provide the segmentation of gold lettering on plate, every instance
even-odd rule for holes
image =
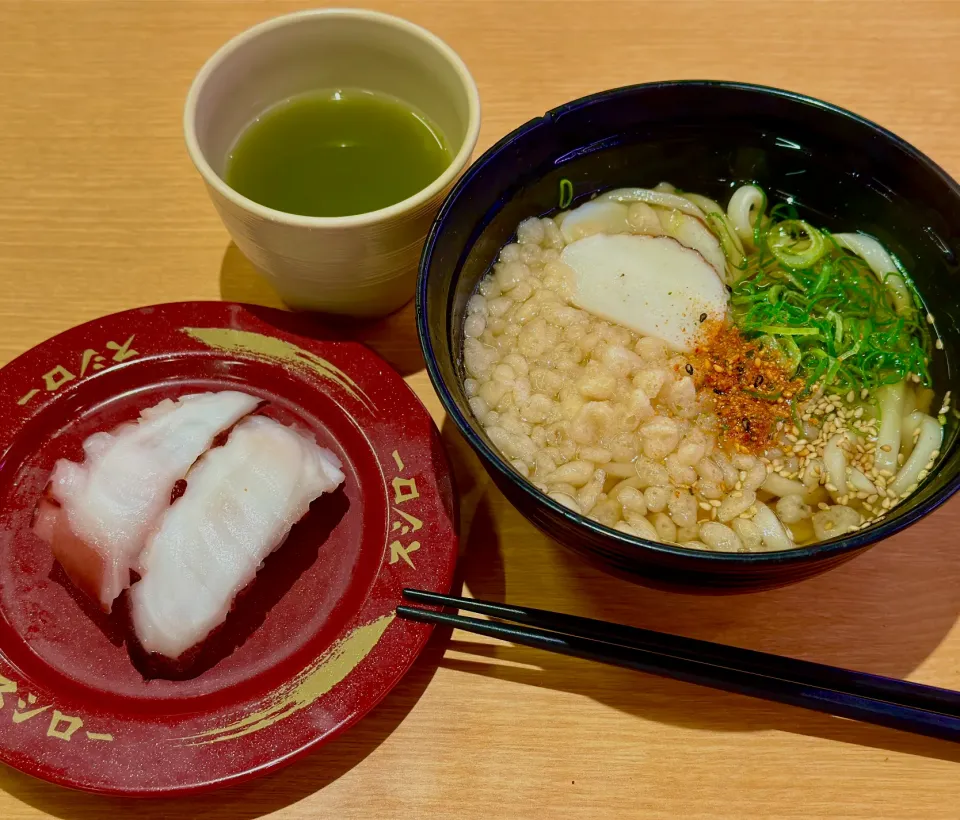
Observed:
[[[119,363],[138,355],[138,352],[130,347],[136,335],[130,335],[122,345],[110,340],[105,344],[108,349],[116,351],[112,359],[115,362]]]
[[[77,375],[62,365],[58,364],[42,376],[44,387],[47,392],[55,392],[66,383],[78,379]],[[105,364],[106,358],[95,349],[87,348],[80,354],[79,365],[79,378],[83,378],[90,372],[102,370],[110,364]],[[114,341],[108,341],[105,346],[109,350],[115,351],[111,359],[113,363],[120,363],[139,355],[139,352],[131,347],[135,335],[131,334],[122,344]],[[30,402],[40,391],[39,387],[30,390],[16,401],[19,406],[23,406]]]
[[[415,479],[407,479],[399,477],[395,477],[392,482],[394,493],[394,504],[401,504],[419,497],[419,493]]]
[[[394,541],[389,546],[391,552],[389,563],[392,565],[401,559],[412,568],[415,569],[415,566],[409,556],[409,553],[419,550],[420,546],[419,541],[413,541],[408,547],[403,547],[399,541]]]
[[[26,698],[18,698],[18,706],[12,717],[13,723],[18,724],[29,720],[50,708],[50,705],[43,706],[32,710],[27,710],[27,706],[36,703],[37,699],[36,695],[32,694],[28,694]]]
[[[106,359],[95,350],[91,349],[87,349],[83,351],[81,363],[80,376],[83,377],[92,361],[92,370],[97,371],[103,369],[104,365],[102,363]]]
[[[3,696],[5,694],[13,694],[17,692],[17,683],[1,675],[0,676],[0,708],[3,708],[5,704]]]
[[[373,649],[396,616],[390,613],[366,625],[356,628],[301,672],[291,681],[278,689],[264,700],[258,709],[240,720],[181,739],[188,745],[204,745],[228,741],[263,730],[308,707],[346,678]]]
[[[401,476],[392,478],[392,485],[394,493],[394,503],[398,505],[420,497],[415,478],[405,478]],[[416,569],[410,554],[420,549],[420,541],[414,541],[405,547],[398,538],[389,544],[389,565],[395,565],[401,560],[412,569]],[[394,520],[391,526],[391,532],[399,532],[402,537],[412,532],[416,532],[423,528],[423,521],[396,506],[392,510],[403,520]],[[404,464],[398,450],[394,450],[392,454],[399,471],[404,470]]]
[[[69,741],[75,732],[83,726],[83,720],[78,717],[67,715],[54,708],[46,735],[60,740]],[[16,725],[26,722],[53,707],[52,703],[31,709],[27,708],[37,703],[37,695],[28,692],[25,697],[19,697],[14,711],[12,715],[12,723]],[[0,710],[5,706],[3,694],[18,694],[19,683],[0,674]],[[90,732],[86,731],[86,735],[89,740],[113,742],[114,738],[112,734]]]
[[[405,525],[400,521],[394,521],[392,527],[393,531],[400,530],[403,535],[411,531],[415,532],[419,530],[423,527],[423,522],[419,519],[411,515],[396,507],[392,509],[408,523]]]
[[[64,384],[75,379],[75,375],[61,365],[58,365],[43,376],[44,383],[47,391],[52,393]]]
[[[54,737],[61,740],[70,741],[73,734],[83,726],[83,722],[81,718],[66,715],[55,709],[50,722],[47,732],[47,737]],[[65,729],[58,728],[61,722],[65,722],[67,725]]]

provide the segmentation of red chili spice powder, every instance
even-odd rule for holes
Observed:
[[[790,401],[803,386],[803,382],[789,377],[776,357],[767,352],[755,341],[746,339],[735,326],[712,320],[703,324],[690,360],[694,370],[693,377],[699,389],[706,390],[712,396],[715,412],[720,421],[725,440],[741,451],[756,452],[766,449],[773,439],[778,421],[789,419],[791,415]]]

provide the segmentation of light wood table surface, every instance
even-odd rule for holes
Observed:
[[[854,817],[955,818],[960,816],[960,747],[454,633],[452,642],[434,641],[414,669],[371,715],[342,737],[281,773],[195,799],[136,804],[65,791],[0,766],[0,818],[283,818]],[[181,133],[181,105],[194,72],[222,42],[249,25],[303,4],[217,0],[26,2],[0,1],[0,363],[74,324],[133,306],[188,299],[229,299],[276,305],[276,298],[231,245],[186,154]],[[364,0],[431,28],[461,53],[477,79],[483,103],[481,150],[512,128],[555,105],[590,92],[634,82],[681,78],[734,79],[782,86],[851,108],[897,132],[960,178],[960,2],[806,2],[537,0]],[[422,367],[410,307],[385,321],[361,327],[356,333],[402,370],[443,428],[463,490],[463,575],[471,595],[577,613],[958,688],[960,680],[960,542],[960,499],[864,556],[822,577],[776,592],[715,598],[653,592],[609,577],[540,536],[494,489],[443,414]]]

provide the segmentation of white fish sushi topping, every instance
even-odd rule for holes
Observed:
[[[137,568],[143,578],[131,589],[131,608],[136,635],[144,649],[175,659],[202,640],[226,618],[236,595],[253,580],[266,557],[283,543],[295,523],[305,515],[312,501],[323,493],[334,491],[345,480],[338,458],[307,435],[263,416],[254,416],[236,425],[224,446],[209,450],[189,473],[186,493],[168,508],[142,554]]]
[[[169,506],[172,489],[219,434],[256,409],[261,400],[241,392],[227,391],[187,395],[175,401],[168,399],[143,411],[136,422],[124,424],[111,432],[96,433],[83,441],[84,461],[79,464],[61,458],[54,467],[46,498],[40,503],[34,531],[51,544],[52,550],[72,581],[109,612],[116,597],[130,585],[130,571],[159,519]]]

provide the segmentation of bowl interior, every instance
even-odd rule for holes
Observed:
[[[492,468],[507,474],[513,471],[489,443],[470,411],[462,386],[462,322],[466,301],[522,218],[557,211],[560,179],[570,179],[578,202],[601,190],[632,185],[650,187],[661,181],[726,202],[734,186],[751,180],[765,188],[771,201],[793,201],[803,218],[834,231],[862,231],[874,235],[905,264],[935,320],[944,348],[931,364],[938,404],[947,390],[955,389],[960,353],[960,262],[960,187],[927,158],[890,133],[841,109],[787,92],[734,84],[696,82],[646,85],[606,92],[565,105],[518,129],[487,152],[462,179],[442,209],[424,251],[418,296],[420,330],[431,374],[452,417]],[[702,554],[712,560],[769,561],[811,558],[812,554],[861,547],[910,523],[950,496],[960,472],[957,419],[950,413],[940,466],[909,500],[881,522],[849,537],[783,553],[744,555]],[[513,473],[541,503],[556,507],[557,514],[623,541],[630,539],[565,511]],[[691,552],[659,545],[665,552]]]

